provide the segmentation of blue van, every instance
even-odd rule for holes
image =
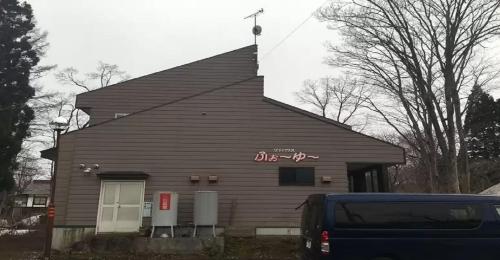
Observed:
[[[500,260],[500,197],[494,196],[438,194],[354,193],[349,194],[319,194],[309,196],[303,204],[301,231],[301,259],[381,260]]]

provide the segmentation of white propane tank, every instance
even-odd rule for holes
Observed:
[[[178,204],[178,193],[169,191],[159,191],[154,193],[153,199],[152,214],[152,226],[177,226]]]
[[[202,226],[210,226],[217,225],[218,213],[218,195],[216,191],[195,191],[194,208],[194,224]]]
[[[193,236],[195,238],[197,230],[197,226],[212,226],[213,235],[215,238],[215,226],[217,225],[218,213],[218,193],[215,191],[196,191],[194,195],[194,211],[193,209],[194,227]]]

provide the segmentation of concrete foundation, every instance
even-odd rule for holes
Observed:
[[[124,252],[171,254],[185,254],[200,253],[207,250],[212,251],[223,251],[224,245],[224,241],[223,236],[245,237],[266,236],[296,236],[300,235],[300,229],[291,227],[286,228],[256,227],[216,227],[215,232],[217,237],[213,238],[212,227],[199,227],[195,238],[192,237],[193,231],[193,227],[175,227],[175,238],[170,237],[170,227],[157,227],[153,238],[146,237],[138,234],[122,234],[118,233],[95,236],[95,227],[58,227],[53,230],[52,249],[60,251],[68,251],[72,250],[81,251],[88,251],[107,252],[111,251]]]
[[[240,237],[255,237],[256,233],[255,231],[255,227],[250,227],[232,226],[227,226],[225,229],[225,235],[229,236]]]
[[[176,228],[176,238],[161,238],[157,236],[165,232],[171,233],[166,227],[159,228],[155,238],[144,237],[137,234],[122,234],[118,233],[99,235],[95,235],[95,228],[91,227],[59,227],[53,229],[52,249],[64,252],[73,251],[94,252],[101,253],[112,252],[148,254],[150,253],[161,254],[201,254],[207,251],[214,252],[223,252],[224,246],[224,238],[220,236],[214,238],[212,234],[212,227],[200,227],[195,238],[192,237],[192,228]],[[216,235],[223,235],[224,229],[222,228],[216,228]]]
[[[207,251],[224,252],[224,237],[209,238],[211,237],[201,238],[151,238],[139,237],[134,239],[133,244],[134,251],[137,253],[172,254],[182,255],[183,254],[201,254]]]
[[[192,237],[194,229],[194,227],[176,226],[174,229],[174,237]],[[196,237],[213,237],[213,231],[212,227],[206,226],[198,226],[197,228]],[[155,228],[153,238],[165,236],[171,237],[171,231],[170,227],[159,226]],[[225,232],[225,227],[215,227],[215,236],[222,236]]]
[[[301,232],[299,228],[280,228],[264,227],[256,228],[255,232],[257,236],[270,236],[268,235],[275,236],[299,236]]]
[[[77,242],[82,241],[89,237],[93,236],[95,233],[95,227],[57,227],[53,229],[52,245],[52,249],[56,250],[63,251],[67,249]]]

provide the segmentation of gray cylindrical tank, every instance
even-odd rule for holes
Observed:
[[[218,195],[216,191],[196,191],[194,195],[194,224],[202,226],[207,225],[207,226],[212,225],[217,225],[218,213]]]
[[[177,226],[178,199],[178,195],[176,192],[164,191],[159,191],[154,193],[153,199],[152,214],[152,226]]]

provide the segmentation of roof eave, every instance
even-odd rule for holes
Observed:
[[[53,161],[57,160],[56,159],[56,156],[57,152],[55,147],[40,151],[40,154],[41,158],[47,159]]]

